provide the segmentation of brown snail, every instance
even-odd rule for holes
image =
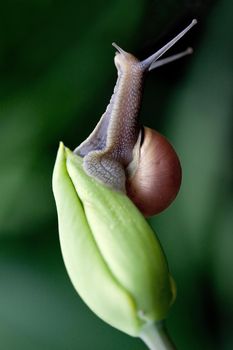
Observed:
[[[177,154],[166,138],[154,130],[140,126],[138,118],[142,97],[144,79],[147,72],[157,67],[175,60],[192,52],[190,48],[183,52],[164,59],[157,60],[198,22],[194,19],[185,29],[163,47],[147,59],[140,61],[131,54],[126,52],[113,42],[113,46],[118,50],[114,60],[117,68],[118,78],[109,105],[95,128],[88,138],[77,147],[74,152],[83,158],[83,165],[85,170],[89,175],[116,190],[125,192],[145,216],[150,216],[158,213],[167,208],[174,199],[179,191],[181,180],[181,167]]]

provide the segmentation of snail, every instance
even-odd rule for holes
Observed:
[[[83,158],[83,166],[87,174],[115,190],[125,192],[145,216],[151,216],[157,214],[167,208],[175,198],[179,190],[181,182],[181,168],[179,158],[170,143],[158,132],[140,125],[138,116],[142,99],[143,85],[146,74],[153,69],[191,53],[191,47],[181,53],[159,60],[158,59],[182,37],[198,22],[195,18],[185,29],[154,54],[142,61],[125,51],[113,42],[113,45],[117,50],[114,60],[117,69],[118,77],[109,105],[89,137],[75,149],[74,153]]]

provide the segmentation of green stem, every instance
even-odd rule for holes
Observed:
[[[146,326],[145,327],[142,332],[141,331],[140,337],[148,347],[151,350],[176,350],[176,348],[169,336],[164,325],[164,323],[160,322],[158,323],[152,323]]]

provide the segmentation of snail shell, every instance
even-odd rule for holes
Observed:
[[[167,139],[155,130],[145,127],[144,130],[144,137],[143,142],[134,160],[134,163],[129,172],[126,182],[126,188],[127,194],[143,214],[148,217],[159,213],[168,207],[175,198],[179,190],[181,183],[182,173],[179,159],[174,149]]]

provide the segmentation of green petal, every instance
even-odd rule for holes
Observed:
[[[115,277],[102,252],[96,242],[96,237],[94,237],[86,217],[85,209],[79,199],[75,188],[67,171],[66,164],[67,152],[70,158],[75,159],[71,152],[65,151],[63,144],[60,144],[53,175],[53,189],[57,207],[59,226],[60,243],[65,264],[72,283],[82,298],[95,313],[104,320],[113,326],[131,335],[135,336],[139,334],[140,326],[140,321],[137,315],[137,311],[134,299]],[[74,168],[77,178],[80,171],[80,166]],[[80,186],[87,186],[88,182],[85,184],[80,184]]]

